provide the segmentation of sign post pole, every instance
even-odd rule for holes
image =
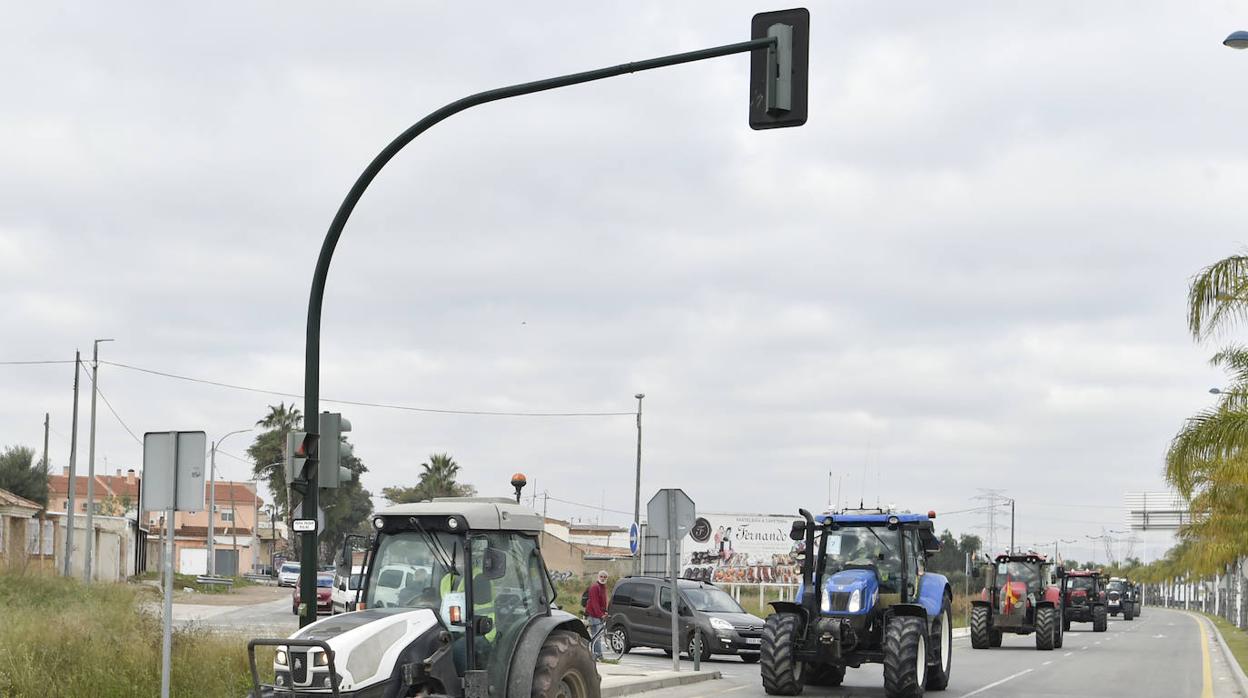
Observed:
[[[173,572],[174,538],[173,533],[175,508],[177,500],[177,479],[176,472],[178,461],[178,437],[175,433],[171,439],[172,453],[173,475],[170,480],[173,489],[170,504],[166,511],[165,528],[165,552],[164,561],[165,575],[162,652],[161,698],[169,698],[171,678],[171,655]]]
[[[668,515],[669,571],[671,590],[671,641],[673,664],[673,671],[680,671],[679,612],[679,598],[678,583],[679,555],[678,551],[679,537],[676,524],[677,518],[677,502],[675,497],[668,495],[667,500]]]

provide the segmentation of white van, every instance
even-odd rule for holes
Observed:
[[[356,601],[357,593],[362,585],[362,578],[363,568],[359,566],[353,566],[349,576],[335,575],[334,584],[331,596],[331,614],[343,613],[356,610]]]

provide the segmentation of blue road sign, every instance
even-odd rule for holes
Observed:
[[[633,522],[630,526],[629,531],[629,539],[630,551],[632,555],[638,555],[640,544],[640,537],[639,526],[637,522]]]

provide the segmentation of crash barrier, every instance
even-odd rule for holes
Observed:
[[[205,575],[196,576],[196,580],[199,584],[212,587],[223,587],[227,589],[231,589],[234,582],[231,578],[225,577]]]

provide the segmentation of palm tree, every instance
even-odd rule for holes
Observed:
[[[300,428],[302,421],[302,414],[295,406],[294,401],[288,408],[282,401],[277,407],[269,405],[269,412],[263,419],[259,420],[256,424],[270,430],[275,430],[284,433]]]

